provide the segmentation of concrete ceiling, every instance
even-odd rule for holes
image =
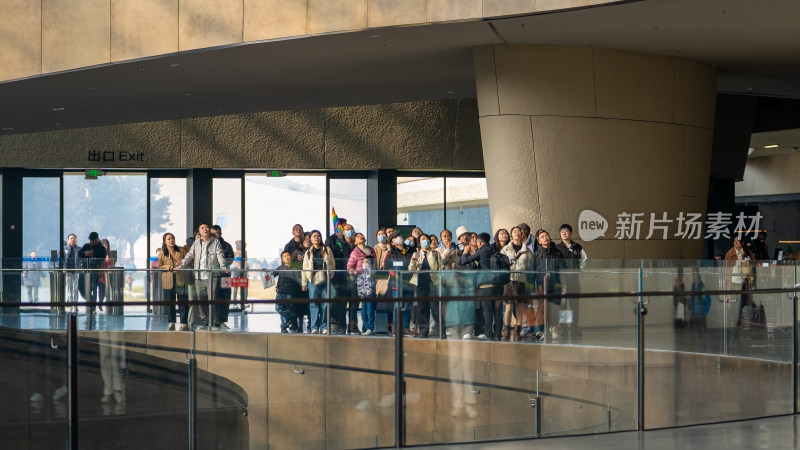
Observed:
[[[757,133],[752,133],[751,138],[749,157],[751,158],[800,152],[800,129],[785,130]]]
[[[176,54],[0,83],[0,135],[69,128],[261,111],[475,97],[475,87],[471,51],[474,46],[507,42],[561,45],[587,45],[683,57],[711,63],[719,67],[719,92],[800,98],[800,36],[796,22],[800,14],[799,0],[645,0],[634,2],[520,17],[367,30],[248,44]]]

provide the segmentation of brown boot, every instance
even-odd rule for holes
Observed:
[[[515,343],[516,342],[520,342],[521,340],[521,326],[516,326],[515,325],[513,334]]]
[[[505,325],[502,332],[501,337],[501,341],[509,341],[510,337],[510,325]]]

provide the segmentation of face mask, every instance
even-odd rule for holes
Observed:
[[[345,234],[345,237],[349,239],[354,237],[354,231],[352,230],[346,230],[344,234]]]
[[[396,238],[395,243],[399,245],[404,243],[403,242],[403,241],[401,237],[397,237],[399,238]]]
[[[384,243],[386,240],[386,236],[384,235],[380,235],[377,237],[377,241],[380,243]]]
[[[426,240],[422,240],[420,243],[420,245],[424,248],[428,248],[430,244],[430,242]]]
[[[459,243],[458,246],[459,250],[463,250],[465,246],[463,243]]]
[[[404,241],[404,244],[407,246],[411,246],[411,241],[407,239],[407,240]]]

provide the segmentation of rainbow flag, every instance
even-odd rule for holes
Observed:
[[[335,234],[342,231],[342,226],[339,222],[339,220],[338,216],[335,211],[335,208],[332,208],[332,213],[331,211],[332,217],[332,221]]]

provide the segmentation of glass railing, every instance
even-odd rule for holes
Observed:
[[[544,263],[536,271],[470,270],[419,270],[347,271],[321,266],[307,270],[277,270],[273,267],[167,271],[108,265],[103,269],[64,269],[56,264],[22,265],[32,261],[3,261],[0,329],[3,378],[9,384],[5,423],[14,429],[37,430],[9,436],[9,447],[66,448],[114,440],[115,447],[266,448],[364,448],[534,438],[680,426],[797,413],[797,297],[799,270],[795,265],[770,263],[737,268],[713,261],[591,261],[574,268]]]

